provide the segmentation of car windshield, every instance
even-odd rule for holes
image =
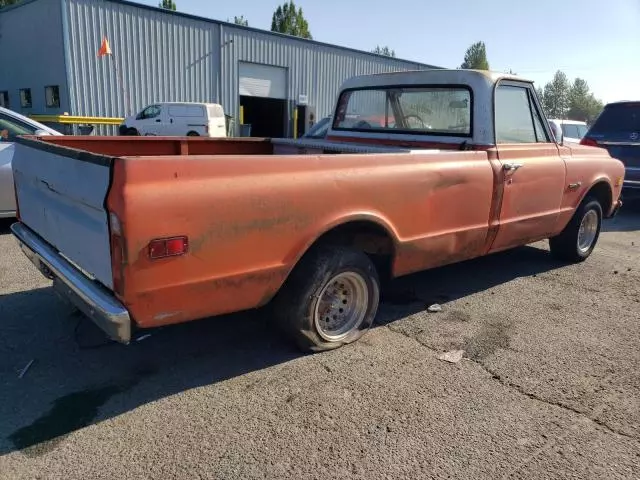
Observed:
[[[310,138],[325,138],[330,122],[330,117],[325,117],[312,126],[310,130],[303,135],[303,137]]]
[[[617,133],[640,132],[640,103],[624,103],[607,106],[592,126],[591,133],[600,134]]]
[[[18,135],[30,135],[35,133],[37,129],[11,117],[0,114],[0,141],[14,140]]]
[[[391,133],[409,133],[457,136],[471,136],[471,94],[468,89],[460,87],[412,87],[371,88],[345,91],[341,95],[333,128],[339,130],[372,131],[383,131]]]
[[[563,134],[565,137],[581,139],[585,134],[587,130],[586,125],[576,124],[571,124],[563,123],[562,126]]]

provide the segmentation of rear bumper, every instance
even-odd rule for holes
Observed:
[[[10,227],[23,252],[44,276],[53,280],[54,289],[73,304],[95,323],[112,339],[121,343],[128,344],[131,338],[131,318],[127,310],[111,292],[100,284],[88,278],[31,230],[22,223],[15,223]]]

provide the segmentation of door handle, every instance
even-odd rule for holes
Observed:
[[[506,171],[515,171],[524,166],[522,163],[506,163],[503,165],[503,169]]]
[[[156,122],[159,123],[161,122],[161,119],[156,119]]]

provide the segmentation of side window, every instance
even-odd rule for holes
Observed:
[[[533,92],[529,89],[529,94],[530,108],[532,113],[537,142],[542,143],[547,143],[551,142],[551,141],[543,126],[543,119],[540,114],[539,110],[536,107],[534,100]]]
[[[579,138],[577,126],[572,124],[564,124],[563,127],[563,132],[564,136],[571,138]]]
[[[0,107],[9,108],[10,108],[9,97],[9,92],[7,91],[0,91]]]
[[[542,119],[532,101],[528,88],[508,85],[499,85],[496,90],[495,99],[495,117],[496,139],[497,144],[514,143],[527,143],[550,142],[544,129]]]
[[[20,89],[19,94],[20,92],[20,97],[21,107],[26,108],[31,108],[32,106],[31,88],[25,88],[24,89]]]
[[[4,115],[0,115],[0,141],[13,141],[17,135],[30,135],[35,133],[36,129]]]
[[[154,118],[160,115],[161,111],[160,107],[156,105],[153,105],[148,107],[143,111],[142,118],[145,119]]]

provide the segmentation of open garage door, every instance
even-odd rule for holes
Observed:
[[[255,137],[266,137],[277,138],[286,136],[287,108],[287,69],[273,66],[241,62],[239,62],[239,86],[240,104],[243,108],[244,114],[243,123],[251,125],[251,135]]]
[[[279,99],[286,100],[287,96],[286,92],[287,78],[287,69],[273,66],[241,62],[239,64],[239,92],[240,96],[246,96]]]

